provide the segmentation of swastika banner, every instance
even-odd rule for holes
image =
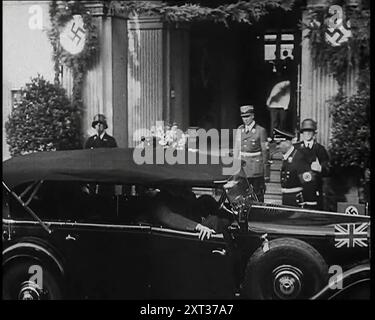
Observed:
[[[67,22],[60,35],[60,42],[63,48],[67,51],[72,54],[76,54],[80,53],[83,49],[85,45],[86,39],[86,31],[84,27],[84,23],[81,15],[74,15],[72,19]]]

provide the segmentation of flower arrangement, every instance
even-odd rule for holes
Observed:
[[[155,126],[153,126],[149,132],[150,133],[147,137],[142,137],[142,141],[145,146],[154,146],[161,145],[164,149],[168,148],[172,148],[180,150],[184,149],[188,138],[188,134],[184,133],[181,129],[178,128],[178,124],[174,122],[172,125],[166,124],[164,122],[160,122]]]

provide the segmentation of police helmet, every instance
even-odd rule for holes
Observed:
[[[311,119],[304,119],[301,125],[300,131],[302,132],[305,131],[314,131],[314,133],[317,129],[317,126],[315,121]]]
[[[98,123],[102,123],[103,124],[105,129],[109,128],[108,127],[107,123],[106,118],[103,114],[98,114],[96,115],[95,115],[92,123],[92,127],[95,128],[95,127]]]

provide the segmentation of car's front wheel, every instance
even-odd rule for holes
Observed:
[[[269,241],[267,250],[263,247],[258,248],[249,259],[245,273],[245,280],[243,286],[243,297],[250,299],[308,299],[319,290],[327,283],[328,271],[327,265],[321,255],[311,246],[305,242],[297,239],[287,238],[282,238]]]
[[[5,267],[3,275],[3,300],[57,300],[62,299],[62,291],[59,279],[55,273],[46,266],[42,266],[37,262],[30,260],[22,260],[13,263]]]

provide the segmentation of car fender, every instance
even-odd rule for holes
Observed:
[[[65,273],[64,263],[63,259],[56,249],[55,249],[45,241],[38,238],[29,237],[27,238],[21,238],[16,242],[4,249],[2,254],[3,260],[3,268],[20,259],[31,259],[41,263],[47,264],[51,268],[56,272],[59,276],[64,277]]]
[[[314,300],[328,300],[338,298],[355,290],[359,286],[370,282],[370,276],[371,270],[369,262],[365,262],[357,265],[347,270],[342,274],[341,283],[342,285],[333,289],[331,283],[329,283],[320,291],[309,299]]]

